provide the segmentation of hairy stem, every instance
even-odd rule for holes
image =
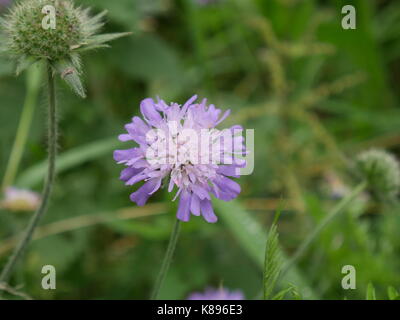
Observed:
[[[13,185],[25,147],[34,112],[38,95],[40,88],[40,82],[42,74],[41,69],[34,65],[27,70],[27,92],[20,120],[12,149],[3,180],[2,185],[3,190]]]
[[[167,273],[170,266],[175,249],[179,234],[180,228],[180,221],[177,219],[176,221],[170,237],[169,243],[167,249],[161,268],[160,272],[157,279],[151,296],[151,300],[156,300]]]
[[[350,203],[362,192],[366,189],[367,184],[366,182],[362,182],[349,194],[332,209],[323,219],[316,227],[310,235],[304,240],[295,253],[283,268],[281,275],[283,276],[299,259],[304,254],[315,239],[326,226]]]
[[[31,219],[24,235],[19,244],[14,251],[0,275],[0,283],[6,283],[11,275],[19,259],[22,255],[32,238],[33,234],[41,219],[47,210],[50,197],[55,176],[55,166],[57,143],[57,132],[56,109],[55,82],[50,62],[47,62],[48,95],[49,100],[48,119],[48,171],[43,190],[41,204]]]

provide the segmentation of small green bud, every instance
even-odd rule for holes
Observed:
[[[71,0],[24,0],[12,7],[5,17],[0,19],[0,51],[17,61],[17,74],[24,70],[36,61],[45,60],[50,62],[55,72],[59,73],[77,94],[84,96],[84,90],[80,80],[81,68],[79,53],[93,49],[108,47],[107,42],[129,34],[130,33],[121,33],[97,35],[103,24],[102,20],[106,12],[90,17],[88,9],[76,8]]]
[[[396,198],[399,192],[400,184],[400,168],[397,159],[391,154],[385,151],[373,149],[362,153],[356,158],[356,169],[358,174],[367,181],[370,190],[377,196],[382,199],[386,199],[388,200]]]

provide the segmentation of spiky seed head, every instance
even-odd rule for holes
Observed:
[[[97,35],[103,24],[102,20],[106,12],[91,17],[88,9],[74,7],[72,0],[22,0],[10,9],[4,18],[0,18],[0,52],[5,54],[17,61],[17,75],[31,64],[39,60],[46,60],[79,95],[84,96],[84,91],[79,76],[81,72],[80,56],[81,52],[99,48],[108,47],[107,42],[129,34],[130,33],[120,33]],[[55,22],[52,26],[48,24],[49,20]]]
[[[38,59],[48,59],[53,61],[68,58],[71,52],[71,47],[80,43],[85,39],[84,26],[84,16],[80,10],[73,7],[70,1],[46,0],[36,0],[34,1],[24,1],[17,5],[9,14],[6,25],[6,31],[8,35],[8,45],[11,52],[17,56],[29,56]],[[46,15],[41,11],[48,5],[55,7],[55,29],[51,28],[46,29],[42,26],[42,22]]]
[[[367,181],[370,190],[381,199],[395,199],[399,193],[400,185],[400,167],[396,158],[391,154],[382,150],[372,149],[362,153],[356,158],[356,169],[360,176]]]

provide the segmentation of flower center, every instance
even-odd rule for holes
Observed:
[[[209,137],[205,134],[201,135],[199,130],[185,129],[172,134],[165,134],[159,131],[153,142],[149,144],[149,152],[147,152],[147,160],[153,165],[153,169],[158,168],[166,174],[170,174],[172,181],[179,187],[188,187],[195,183],[205,184],[216,175],[217,165],[212,163],[210,149]]]

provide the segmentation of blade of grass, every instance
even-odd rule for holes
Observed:
[[[27,76],[26,81],[27,87],[27,91],[18,129],[7,166],[2,184],[2,188],[5,189],[13,185],[19,168],[19,165],[22,159],[31,124],[40,90],[40,86],[42,75],[42,69],[36,65],[31,67],[27,71]]]
[[[115,149],[123,145],[114,137],[112,137],[77,147],[61,154],[58,158],[57,169],[57,173],[61,172],[79,165],[88,161],[92,160],[110,153]],[[45,161],[33,166],[22,173],[17,180],[17,185],[22,186],[26,188],[30,188],[41,182],[46,170],[47,162]]]
[[[265,239],[265,231],[261,225],[246,211],[238,201],[233,200],[229,202],[217,201],[214,202],[214,206],[218,212],[218,216],[222,219],[243,249],[248,255],[257,265],[262,271],[264,267],[264,255],[266,246]],[[297,287],[301,288],[305,299],[318,299],[318,296],[313,291],[305,279],[296,268],[292,268],[285,276],[285,280],[296,285]],[[282,263],[288,260],[282,251]]]
[[[272,299],[272,294],[275,287],[277,281],[279,277],[282,266],[281,257],[281,253],[279,249],[279,244],[277,228],[277,221],[280,214],[280,208],[277,213],[273,223],[271,226],[267,237],[265,254],[264,271],[263,281],[264,289],[264,300]]]

